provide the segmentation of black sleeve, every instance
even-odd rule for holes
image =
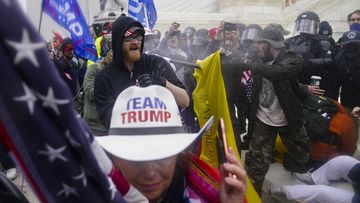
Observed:
[[[73,95],[73,90],[71,88],[72,84],[72,80],[68,77],[70,74],[68,70],[69,69],[67,64],[64,60],[59,60],[56,65],[60,75],[63,80],[67,85],[70,89],[70,90]]]
[[[341,84],[339,75],[337,71],[337,67],[340,66],[334,62],[336,61],[334,61],[329,65],[328,69],[327,78],[328,76],[327,83],[327,90],[325,93],[326,96],[334,100],[337,100],[339,96],[339,93]]]
[[[152,55],[149,55],[149,57],[151,57],[152,64],[153,64],[151,72],[151,74],[158,75],[165,77],[167,81],[183,89],[185,89],[185,87],[182,82],[178,79],[175,73],[168,62],[164,59],[160,57]]]
[[[297,81],[292,83],[294,87],[292,88],[294,89],[297,96],[301,103],[302,101],[302,103],[311,95],[308,90],[308,85],[301,83],[297,80]]]
[[[271,65],[267,65],[260,62],[252,62],[250,66],[250,70],[254,72],[271,81],[277,81],[287,79],[291,79],[296,78],[299,73],[300,73],[303,61],[301,55],[290,54],[286,57],[284,57],[284,59],[278,63],[275,63]]]
[[[112,109],[116,100],[115,100],[113,91],[112,90],[110,82],[109,82],[105,76],[101,74],[101,72],[96,76],[94,86],[94,96],[96,107],[99,117],[100,122],[102,122],[107,129],[110,127],[110,122],[112,113]]]

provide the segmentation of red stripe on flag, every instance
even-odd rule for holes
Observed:
[[[0,121],[0,138],[3,143],[7,149],[11,153],[13,153],[14,157],[15,157],[17,162],[20,166],[24,174],[34,190],[36,191],[37,196],[41,202],[46,202],[44,197],[40,189],[31,175],[27,169],[25,164],[21,158],[21,157],[12,141],[11,141],[10,137],[2,123]]]

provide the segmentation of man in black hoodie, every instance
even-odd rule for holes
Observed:
[[[189,98],[186,92],[184,85],[179,81],[171,67],[167,61],[160,57],[152,55],[142,54],[144,39],[144,28],[140,23],[129,17],[121,16],[114,21],[112,32],[112,39],[113,61],[96,76],[94,87],[94,94],[96,106],[99,116],[100,122],[101,120],[108,129],[109,127],[112,109],[116,99],[120,92],[121,92],[128,87],[134,85],[145,87],[151,85],[157,85],[164,86],[172,92],[176,100],[177,104],[181,107],[187,107],[189,103]]]

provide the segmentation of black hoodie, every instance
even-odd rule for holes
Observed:
[[[96,76],[94,87],[94,96],[99,118],[107,128],[109,128],[111,119],[112,109],[118,95],[125,89],[132,85],[136,85],[136,79],[141,75],[146,73],[148,74],[161,76],[165,77],[167,81],[181,88],[186,89],[176,76],[173,70],[167,61],[160,57],[152,55],[143,54],[138,62],[136,62],[132,72],[129,71],[125,65],[123,60],[122,47],[125,32],[131,27],[136,26],[144,29],[140,23],[129,17],[122,16],[117,18],[113,24],[112,31],[112,40],[113,61]],[[144,31],[143,34],[143,40],[141,46],[141,51],[143,50],[144,38]]]

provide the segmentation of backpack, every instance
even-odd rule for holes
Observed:
[[[305,127],[308,135],[311,141],[310,156],[308,167],[314,168],[318,168],[331,158],[337,150],[338,135],[335,133],[329,130],[329,125],[331,120],[335,114],[339,112],[339,110],[335,103],[330,99],[325,97],[315,96],[311,96],[307,98],[303,105],[303,111],[305,123],[304,127]]]
[[[329,129],[329,124],[332,117],[338,112],[338,108],[331,99],[324,97],[317,96],[311,95],[305,101],[303,105],[303,112],[305,123],[305,127],[312,142],[324,142],[331,145],[334,141],[334,134]]]

